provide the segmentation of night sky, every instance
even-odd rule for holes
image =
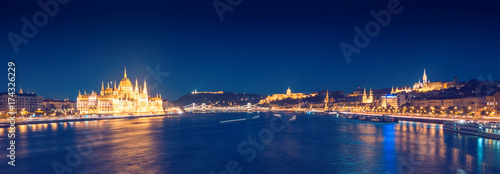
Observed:
[[[393,86],[411,86],[421,78],[425,67],[430,81],[451,81],[456,75],[460,81],[476,78],[499,80],[500,74],[499,68],[500,33],[500,1],[492,0],[445,0],[441,1],[405,0],[400,1],[402,10],[399,14],[392,14],[390,23],[379,32],[359,54],[354,53],[349,64],[338,45],[343,42],[353,45],[356,25],[364,31],[365,24],[375,20],[369,11],[387,10],[388,0],[375,1],[339,0],[313,0],[309,1],[287,0],[274,1],[264,0],[244,0],[231,11],[225,12],[223,22],[219,18],[211,0],[120,1],[106,2],[93,0],[81,1],[72,1],[60,7],[54,17],[49,16],[47,24],[37,29],[38,33],[25,44],[21,43],[16,54],[7,36],[9,32],[22,36],[23,16],[32,21],[33,15],[42,10],[37,1],[21,0],[2,0],[0,4],[0,55],[5,68],[8,60],[16,60],[17,87],[22,87],[23,91],[34,92],[46,98],[68,98],[75,100],[79,90],[100,90],[101,81],[120,81],[123,76],[123,67],[127,67],[128,77],[134,82],[137,77],[141,83],[148,74],[147,66],[154,70],[157,66],[168,75],[160,77],[161,82],[149,75],[148,86],[159,85],[149,93],[161,93],[164,98],[174,100],[196,89],[200,91],[226,91],[265,94],[284,93],[289,86],[294,92],[313,92],[325,89],[349,92],[359,87],[386,88]],[[221,0],[223,4],[228,4],[226,0]]]

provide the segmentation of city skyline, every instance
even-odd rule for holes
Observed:
[[[423,78],[417,78],[419,80],[415,80],[414,84],[404,84],[400,86],[390,85],[383,86],[379,88],[374,88],[369,85],[365,85],[356,87],[352,87],[351,90],[344,91],[342,90],[338,90],[334,88],[323,87],[318,89],[314,91],[306,91],[306,92],[294,89],[294,92],[299,92],[307,94],[313,93],[325,90],[337,91],[341,91],[345,93],[351,93],[356,90],[360,90],[368,88],[376,90],[377,89],[393,89],[387,94],[391,94],[394,92],[403,92],[405,87],[408,93],[410,89],[415,88],[416,85],[424,85],[423,79],[427,77],[426,70],[427,69],[423,69],[424,73]],[[182,96],[188,94],[192,93],[197,90],[202,91],[212,91],[227,92],[246,93],[264,95],[270,96],[277,93],[279,94],[284,93],[288,93],[290,89],[288,86],[288,91],[283,88],[279,89],[273,89],[274,93],[268,93],[264,94],[260,93],[254,93],[243,91],[226,91],[215,89],[211,90],[195,89],[190,92],[184,93],[177,98],[176,99],[164,98],[170,101],[174,101],[178,99]],[[115,80],[102,80],[99,89],[95,88],[89,89],[78,89],[78,93],[82,93],[88,91],[89,94],[94,92],[98,93],[103,84],[106,86],[110,84],[112,89],[114,85],[119,85]],[[44,96],[45,98],[60,99],[69,99],[75,101],[79,95],[76,95],[76,97],[71,96],[62,98],[58,98],[49,96]],[[480,76],[479,79],[474,79],[481,81],[498,81],[494,79],[490,79],[490,77],[486,77]],[[33,88],[29,88],[28,92],[25,87],[25,93],[35,93],[42,96],[37,90],[30,90]],[[450,80],[437,80],[432,82],[452,82],[455,80],[454,78]],[[466,82],[473,79],[464,79],[459,82]],[[160,93],[154,92],[152,93],[156,94],[163,95]],[[429,84],[431,81],[428,79],[426,79]],[[156,86],[159,83],[154,82]],[[145,85],[147,80],[144,80]],[[151,76],[145,75],[149,78]],[[19,88],[22,90],[22,86]],[[433,90],[432,88],[428,90]],[[123,72],[122,75],[123,78]]]
[[[0,35],[0,56],[4,66],[4,87],[0,88],[0,159],[3,164],[0,173],[60,174],[67,173],[204,173],[210,174],[277,173],[500,173],[500,53],[500,1],[490,0],[433,1],[415,0],[295,0],[291,1],[237,0],[193,0],[135,1],[9,0],[0,2]]]
[[[164,98],[174,100],[196,89],[209,91],[216,90],[262,94],[282,93],[283,88],[289,87],[304,93],[327,89],[348,92],[359,87],[387,88],[393,86],[405,86],[415,83],[421,75],[422,69],[426,69],[433,81],[451,81],[455,76],[460,81],[475,79],[498,80],[499,73],[495,65],[500,63],[496,50],[499,46],[500,34],[496,31],[500,14],[494,7],[498,2],[488,2],[468,1],[449,4],[445,2],[401,1],[402,13],[392,15],[390,24],[382,29],[359,54],[353,53],[348,63],[339,46],[343,41],[353,46],[353,38],[356,34],[354,27],[364,28],[365,24],[375,20],[370,11],[378,12],[387,8],[387,2],[370,2],[365,5],[340,1],[322,2],[316,1],[307,3],[309,8],[302,8],[303,4],[298,2],[268,2],[262,7],[263,2],[245,1],[232,12],[225,12],[224,21],[220,20],[211,2],[202,3],[182,2],[163,2],[159,5],[147,3],[136,4],[126,1],[121,4],[92,1],[86,3],[73,1],[60,6],[58,13],[25,44],[20,44],[16,54],[7,36],[0,43],[5,50],[0,53],[6,59],[16,61],[18,66],[18,86],[29,92],[33,92],[52,98],[69,98],[74,100],[78,89],[98,89],[100,84],[95,82],[121,78],[120,70],[125,66],[137,73],[133,78],[142,79],[158,66],[161,71],[167,74],[152,92],[161,93]],[[5,1],[0,12],[10,25],[1,28],[0,32],[20,34],[24,23],[22,17],[30,19],[37,12],[43,10],[38,4],[13,1]],[[128,9],[133,9],[141,15],[130,14]],[[293,9],[305,10],[299,15]],[[426,10],[426,16],[420,11],[426,6]],[[280,9],[281,14],[274,13],[275,9]],[[261,13],[254,13],[257,8]]]

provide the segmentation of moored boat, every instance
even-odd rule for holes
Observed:
[[[380,118],[380,122],[399,122],[399,120],[397,118],[391,117],[384,115]]]
[[[359,115],[353,115],[355,114],[349,116],[346,118],[353,119],[357,119],[361,116]]]
[[[500,124],[498,123],[487,122],[465,121],[444,121],[443,124],[443,129],[447,131],[450,131],[462,133],[479,136],[487,138],[497,139],[500,140]]]

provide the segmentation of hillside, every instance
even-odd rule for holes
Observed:
[[[237,105],[244,105],[248,103],[256,104],[263,98],[265,98],[265,96],[257,94],[238,93],[228,92],[224,92],[221,94],[199,93],[195,94],[190,93],[185,95],[181,97],[177,100],[173,102],[175,106],[184,106],[190,104],[195,103],[199,104],[204,103],[208,105],[222,106]]]

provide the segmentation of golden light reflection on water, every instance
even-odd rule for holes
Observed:
[[[104,157],[111,161],[111,166],[123,166],[116,171],[141,171],[145,173],[157,173],[163,168],[168,168],[168,162],[161,166],[157,165],[151,165],[150,164],[161,160],[157,158],[160,152],[160,144],[157,139],[154,139],[154,135],[160,130],[154,130],[151,126],[151,119],[141,119],[139,120],[129,121],[117,120],[108,122],[111,129],[106,133],[110,136],[105,137],[109,143],[108,143],[111,147],[108,154]],[[145,171],[144,165],[148,165],[150,166]],[[119,160],[113,160],[115,159],[121,159]]]
[[[36,124],[16,125],[16,141],[19,142],[17,147],[24,150],[18,152],[19,157],[25,157],[26,154],[38,153],[42,151],[58,151],[62,152],[62,161],[64,164],[66,146],[73,148],[83,147],[80,143],[87,141],[86,132],[98,130],[104,135],[102,140],[92,143],[93,153],[83,159],[88,160],[82,165],[91,164],[98,167],[97,161],[105,161],[109,173],[116,173],[122,171],[149,173],[159,173],[163,168],[168,168],[169,164],[164,162],[160,165],[151,165],[162,160],[157,158],[161,152],[161,145],[160,140],[156,138],[160,129],[156,129],[150,125],[162,126],[163,118],[149,118],[129,120],[122,119],[118,120],[85,121],[83,122],[67,122]],[[0,134],[3,140],[7,138],[8,128],[0,128]],[[44,146],[40,149],[36,146]],[[101,150],[106,148],[106,152]]]

